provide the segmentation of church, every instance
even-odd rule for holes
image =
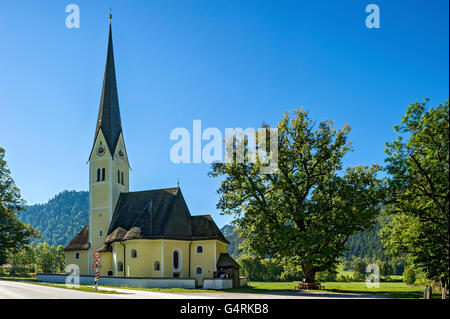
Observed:
[[[180,188],[178,187],[129,192],[130,167],[123,134],[119,106],[113,49],[111,21],[110,15],[109,35],[106,62],[98,116],[94,139],[89,158],[89,222],[64,249],[66,266],[73,263],[79,267],[81,275],[94,275],[95,269],[91,267],[95,261],[93,253],[97,251],[101,253],[99,261],[101,265],[100,276],[142,278],[170,278],[177,279],[190,278],[196,280],[196,285],[201,286],[203,279],[208,279],[226,276],[233,279],[233,287],[239,284],[239,266],[226,251],[228,242],[210,215],[191,215]]]

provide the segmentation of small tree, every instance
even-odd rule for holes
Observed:
[[[366,277],[366,270],[367,264],[364,260],[360,258],[356,258],[354,261],[353,268],[353,277],[355,281],[364,281],[364,280]]]
[[[5,154],[5,150],[0,147],[0,265],[4,264],[11,253],[17,252],[19,250],[27,244],[30,238],[36,237],[38,232],[29,225],[25,225],[21,220],[17,218],[17,212],[25,209],[25,203],[20,194],[20,190],[16,186],[4,159]]]
[[[409,266],[407,267],[406,267],[403,273],[403,280],[406,284],[411,285],[415,283],[416,279],[416,274],[413,268]]]

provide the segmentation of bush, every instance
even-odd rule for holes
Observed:
[[[366,271],[367,263],[363,260],[359,258],[357,258],[354,260],[353,271],[353,279],[356,281],[364,281],[366,277]]]
[[[403,280],[406,284],[411,285],[415,283],[416,279],[416,274],[414,270],[410,267],[406,267],[403,273]]]
[[[316,278],[318,281],[327,282],[333,282],[337,280],[337,274],[335,270],[329,270],[325,271],[319,272],[316,274]]]

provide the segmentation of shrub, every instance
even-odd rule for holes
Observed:
[[[410,267],[406,267],[403,273],[403,281],[407,284],[411,285],[415,283],[416,279],[416,275],[415,270]]]
[[[316,278],[318,281],[322,281],[333,282],[337,280],[337,274],[335,270],[329,270],[325,271],[319,272],[316,274]]]

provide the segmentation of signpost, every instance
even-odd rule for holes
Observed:
[[[93,267],[96,271],[95,272],[95,291],[97,291],[99,278],[100,277],[99,273],[99,269],[102,268],[102,267],[99,260],[101,255],[102,254],[98,251],[96,251],[92,253],[95,260],[93,264],[92,265],[92,269]]]

